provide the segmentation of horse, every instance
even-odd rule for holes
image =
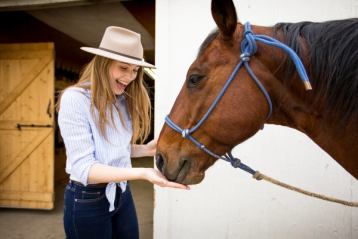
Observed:
[[[159,135],[156,156],[156,166],[168,180],[188,185],[200,183],[204,179],[205,171],[218,159],[224,159],[237,166],[241,163],[231,155],[231,150],[237,145],[251,137],[262,128],[264,124],[274,124],[294,128],[304,133],[325,151],[356,179],[358,178],[358,25],[358,18],[320,22],[278,23],[271,27],[243,24],[238,21],[235,6],[231,0],[212,0],[211,10],[217,29],[210,33],[200,47],[196,58],[189,68],[183,85]]]

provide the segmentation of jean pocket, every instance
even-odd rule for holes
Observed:
[[[102,191],[83,191],[82,190],[81,195],[79,198],[75,198],[75,201],[81,203],[90,203],[97,202],[105,198],[105,193]]]

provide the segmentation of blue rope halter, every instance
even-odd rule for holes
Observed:
[[[282,49],[289,55],[293,62],[299,75],[303,82],[307,90],[312,89],[305,69],[299,57],[291,48],[277,40],[268,36],[262,35],[254,35],[251,29],[250,23],[246,21],[245,25],[244,38],[241,43],[241,50],[240,61],[236,66],[220,92],[207,111],[195,126],[189,129],[183,129],[176,124],[166,115],[165,121],[172,129],[181,134],[183,138],[189,139],[193,143],[199,148],[214,158],[221,159],[230,162],[234,168],[239,168],[253,175],[257,172],[243,163],[242,163],[240,159],[234,157],[231,152],[229,152],[222,156],[218,155],[206,148],[206,146],[190,135],[201,126],[208,117],[219,101],[223,96],[231,83],[236,76],[239,69],[244,66],[265,97],[268,104],[268,112],[266,119],[270,118],[272,114],[272,101],[267,91],[260,81],[257,78],[249,65],[250,57],[256,53],[257,49],[256,41],[259,41],[268,45],[274,46]]]

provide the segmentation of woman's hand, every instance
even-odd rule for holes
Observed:
[[[189,186],[173,182],[169,181],[163,176],[159,170],[151,168],[146,168],[145,175],[145,179],[154,184],[163,187],[169,187],[183,189],[189,190],[190,188]]]

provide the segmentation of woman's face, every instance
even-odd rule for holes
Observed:
[[[122,62],[117,61],[113,61],[110,66],[109,70],[110,80],[110,84],[113,91],[115,95],[119,95],[123,93],[127,85],[128,85],[137,77],[138,69],[139,71],[139,66]]]

